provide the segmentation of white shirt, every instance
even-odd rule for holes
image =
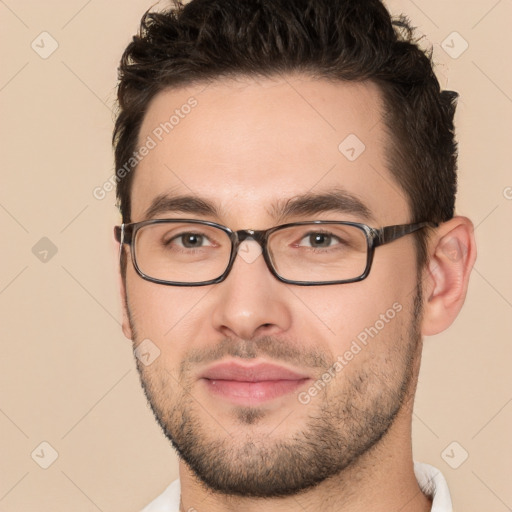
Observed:
[[[415,476],[422,491],[428,496],[432,498],[432,505],[431,512],[452,512],[452,503],[448,487],[445,479],[440,471],[431,465],[415,462],[414,467]],[[144,508],[141,512],[179,512],[180,498],[180,481],[175,479],[165,490],[162,494]]]

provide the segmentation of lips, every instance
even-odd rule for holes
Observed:
[[[205,384],[208,391],[217,396],[240,405],[252,405],[270,400],[291,393],[304,384],[311,377],[278,365],[268,363],[246,364],[232,361],[215,364],[202,373],[201,379]]]

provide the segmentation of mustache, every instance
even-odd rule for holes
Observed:
[[[206,364],[214,362],[228,356],[241,358],[247,360],[263,357],[273,360],[291,363],[297,366],[319,369],[329,368],[330,360],[325,353],[317,349],[309,347],[303,347],[279,340],[271,336],[264,336],[259,338],[249,340],[225,338],[213,346],[191,349],[181,363],[182,372],[196,364]]]

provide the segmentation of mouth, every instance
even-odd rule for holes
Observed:
[[[243,364],[237,361],[230,361],[213,365],[201,374],[201,379],[204,383],[209,393],[238,405],[256,405],[292,393],[311,379],[308,375],[274,364],[261,362],[257,363]]]

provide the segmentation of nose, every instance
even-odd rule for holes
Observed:
[[[276,335],[289,329],[291,324],[291,313],[288,302],[291,294],[286,288],[286,284],[279,281],[272,275],[267,266],[261,253],[261,246],[253,239],[245,241],[240,245],[237,256],[230,273],[224,281],[216,285],[212,293],[215,293],[215,306],[212,317],[214,328],[225,336],[248,340],[262,335]]]

